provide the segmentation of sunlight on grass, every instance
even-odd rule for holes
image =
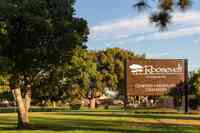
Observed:
[[[155,115],[148,114],[150,115],[136,114],[123,113],[99,112],[101,113],[95,112],[71,112],[69,113],[30,113],[31,119],[31,124],[32,130],[16,130],[16,114],[12,113],[8,114],[0,114],[0,133],[53,133],[57,132],[62,133],[117,133],[130,133],[134,132],[139,133],[180,133],[200,133],[200,116],[196,115],[180,115],[182,114],[177,115],[173,114],[173,115]]]

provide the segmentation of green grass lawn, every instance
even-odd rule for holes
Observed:
[[[139,133],[200,133],[200,115],[191,115],[173,114],[171,115],[167,114],[163,115],[153,114],[134,114],[119,112],[70,112],[66,113],[30,113],[31,120],[31,124],[32,130],[16,130],[16,113],[6,113],[0,114],[0,133],[134,133],[132,132]]]

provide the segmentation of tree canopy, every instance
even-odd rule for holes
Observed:
[[[72,54],[72,50],[77,47],[85,47],[83,43],[87,41],[87,36],[89,32],[87,24],[87,21],[82,18],[74,17],[75,11],[74,6],[75,0],[1,0],[0,3],[0,55],[4,62],[8,62],[9,65],[4,69],[10,76],[10,80],[9,84],[17,103],[18,107],[18,111],[19,117],[18,126],[24,128],[22,127],[27,127],[28,121],[27,113],[30,105],[32,85],[34,80],[44,75],[44,73],[53,71],[59,66],[70,59]]]

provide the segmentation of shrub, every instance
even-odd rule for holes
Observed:
[[[81,100],[77,99],[75,99],[71,101],[69,105],[71,110],[80,110],[82,103],[81,105]]]
[[[191,98],[193,99],[189,99],[189,107],[194,110],[196,110],[198,107],[198,99],[196,98]]]

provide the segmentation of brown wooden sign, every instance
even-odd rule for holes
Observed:
[[[175,89],[180,89],[184,91],[185,84],[184,84],[187,77],[187,60],[179,59],[169,59],[165,60],[159,59],[154,59],[150,60],[127,60],[126,63],[126,92],[127,96],[157,96],[164,95],[170,92],[170,90]]]

